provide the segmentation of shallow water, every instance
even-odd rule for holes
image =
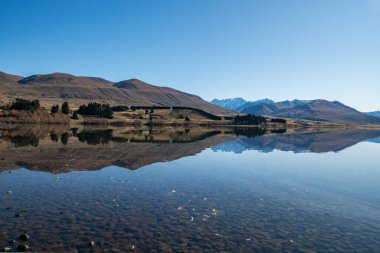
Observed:
[[[290,134],[273,134],[235,135],[235,131],[221,131],[209,130],[201,132],[181,131],[165,133],[152,131],[132,132],[123,130],[121,134],[103,132],[95,138],[84,131],[80,138],[71,130],[64,136],[66,129],[58,133],[49,132],[45,134],[33,132],[37,139],[31,137],[31,132],[7,131],[3,133],[0,145],[1,170],[0,179],[0,230],[5,233],[0,238],[0,247],[17,248],[19,234],[26,233],[31,236],[27,243],[32,251],[64,251],[209,252],[380,252],[380,144],[374,140],[380,137],[379,131],[346,131]],[[95,243],[94,248],[87,245],[92,239]],[[11,239],[17,240],[17,244],[8,244]]]

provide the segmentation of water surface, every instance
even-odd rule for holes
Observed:
[[[298,133],[227,129],[143,129],[103,129],[81,130],[62,128],[40,129],[23,127],[2,129],[0,140],[0,202],[0,230],[5,233],[0,238],[0,246],[17,248],[19,234],[28,233],[31,237],[27,243],[32,251],[75,251],[192,252],[380,252],[380,159],[380,146],[377,141],[380,136],[379,130],[347,130]],[[94,248],[87,245],[92,239],[95,243]],[[8,244],[13,239],[17,240],[16,244]]]

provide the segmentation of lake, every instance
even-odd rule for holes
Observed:
[[[19,244],[27,244],[30,251],[176,252],[380,252],[380,130],[368,130],[362,129],[303,131],[248,129],[138,129],[130,128],[108,129],[101,128],[73,129],[62,126],[0,127],[0,248],[8,247],[15,252]],[[31,236],[25,243],[18,238],[25,233]]]

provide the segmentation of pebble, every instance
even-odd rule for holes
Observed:
[[[136,249],[136,246],[133,244],[128,244],[127,246],[127,250],[132,250]]]
[[[30,237],[31,236],[27,234],[23,234],[19,236],[19,239],[23,241],[27,241]]]
[[[161,242],[160,243],[160,250],[163,252],[173,252],[173,251],[169,244]]]
[[[16,240],[11,240],[10,239],[9,244],[13,244],[16,243]]]
[[[89,241],[88,245],[92,247],[96,246],[95,245],[95,242],[93,241]]]
[[[29,248],[29,246],[25,244],[19,244],[17,248],[19,251],[27,251]]]
[[[10,247],[5,247],[1,249],[1,252],[8,252],[12,250]]]
[[[0,236],[4,236],[5,235],[5,231],[0,230]]]

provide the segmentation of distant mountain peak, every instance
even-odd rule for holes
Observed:
[[[261,115],[266,115],[287,118],[304,119],[308,120],[321,121],[335,122],[351,124],[380,124],[380,112],[372,112],[364,114],[351,107],[348,106],[338,101],[329,101],[324,99],[306,100],[295,99],[276,102],[267,98],[254,101],[246,102],[246,103],[233,109],[245,113],[251,113]],[[225,107],[225,105],[220,102],[220,106]],[[223,101],[232,101],[227,99]]]
[[[374,117],[380,118],[380,111],[373,111],[375,112],[370,112],[364,113],[367,115]]]
[[[236,97],[234,98],[220,99],[214,99],[210,102],[215,101],[235,101],[248,102],[241,97]]]
[[[221,99],[213,99],[211,102],[211,103],[222,107],[227,109],[236,110],[241,106],[248,102],[247,101],[240,97],[235,97],[237,98]]]

